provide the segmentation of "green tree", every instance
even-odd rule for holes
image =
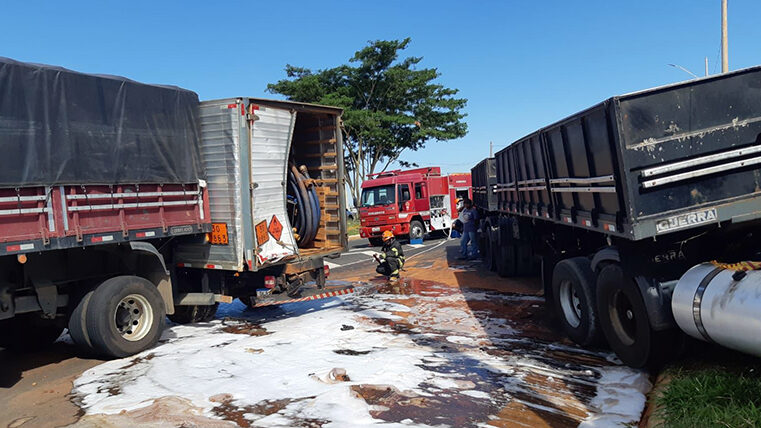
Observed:
[[[466,116],[462,111],[468,100],[456,97],[458,90],[445,87],[435,81],[441,74],[434,68],[416,68],[423,58],[417,57],[399,58],[399,53],[409,45],[411,39],[375,41],[355,53],[347,64],[332,68],[314,71],[304,68],[286,65],[287,78],[267,86],[270,93],[281,94],[293,101],[308,102],[344,108],[344,155],[347,172],[346,177],[355,201],[359,200],[361,184],[367,174],[386,170],[392,162],[397,161],[404,166],[409,166],[399,158],[405,150],[418,150],[430,141],[443,141],[461,137],[467,133],[467,125],[462,119]]]

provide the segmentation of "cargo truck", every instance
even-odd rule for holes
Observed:
[[[488,197],[475,199],[485,215],[481,225],[485,264],[505,277],[541,274],[546,302],[567,336],[582,346],[608,345],[624,363],[637,368],[659,363],[673,355],[684,341],[683,331],[696,338],[761,356],[761,315],[761,273],[756,272],[761,253],[761,67],[756,67],[613,97],[520,139],[473,168],[474,186]],[[496,164],[491,185],[490,164]]]
[[[83,74],[60,68],[0,58],[0,145],[4,153],[0,165],[0,348],[40,346],[55,340],[66,326],[74,343],[103,356],[122,357],[152,347],[161,335],[166,315],[178,323],[211,319],[219,303],[238,297],[251,307],[319,295],[326,279],[322,258],[338,255],[346,246],[339,109],[288,102],[241,98],[199,103],[196,93],[175,87],[142,84],[121,77]]]

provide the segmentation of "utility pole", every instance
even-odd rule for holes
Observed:
[[[494,156],[493,153],[493,143],[494,142],[490,141],[490,152],[489,156],[490,158]]]
[[[722,73],[728,72],[728,45],[727,22],[727,0],[722,0],[721,5],[721,41],[722,63]]]

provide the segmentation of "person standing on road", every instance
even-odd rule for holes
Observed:
[[[460,260],[469,259],[473,259],[477,257],[479,253],[478,243],[476,236],[478,213],[470,199],[465,198],[463,202],[463,208],[458,219],[462,222],[462,234],[460,248]],[[467,247],[470,242],[470,254]]]
[[[382,235],[383,243],[384,241],[379,260],[378,258],[379,264],[376,269],[376,272],[382,275],[387,276],[392,280],[398,279],[400,270],[402,269],[405,259],[401,244],[397,241],[391,231],[385,231]]]

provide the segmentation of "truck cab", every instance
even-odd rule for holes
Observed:
[[[412,239],[421,239],[427,232],[450,229],[452,206],[449,198],[447,177],[442,177],[439,167],[430,167],[404,171],[392,171],[369,175],[367,180],[363,183],[359,211],[361,225],[360,230],[361,237],[369,239],[372,245],[380,245],[382,242],[380,237],[383,232],[389,230],[396,236],[408,237]]]

